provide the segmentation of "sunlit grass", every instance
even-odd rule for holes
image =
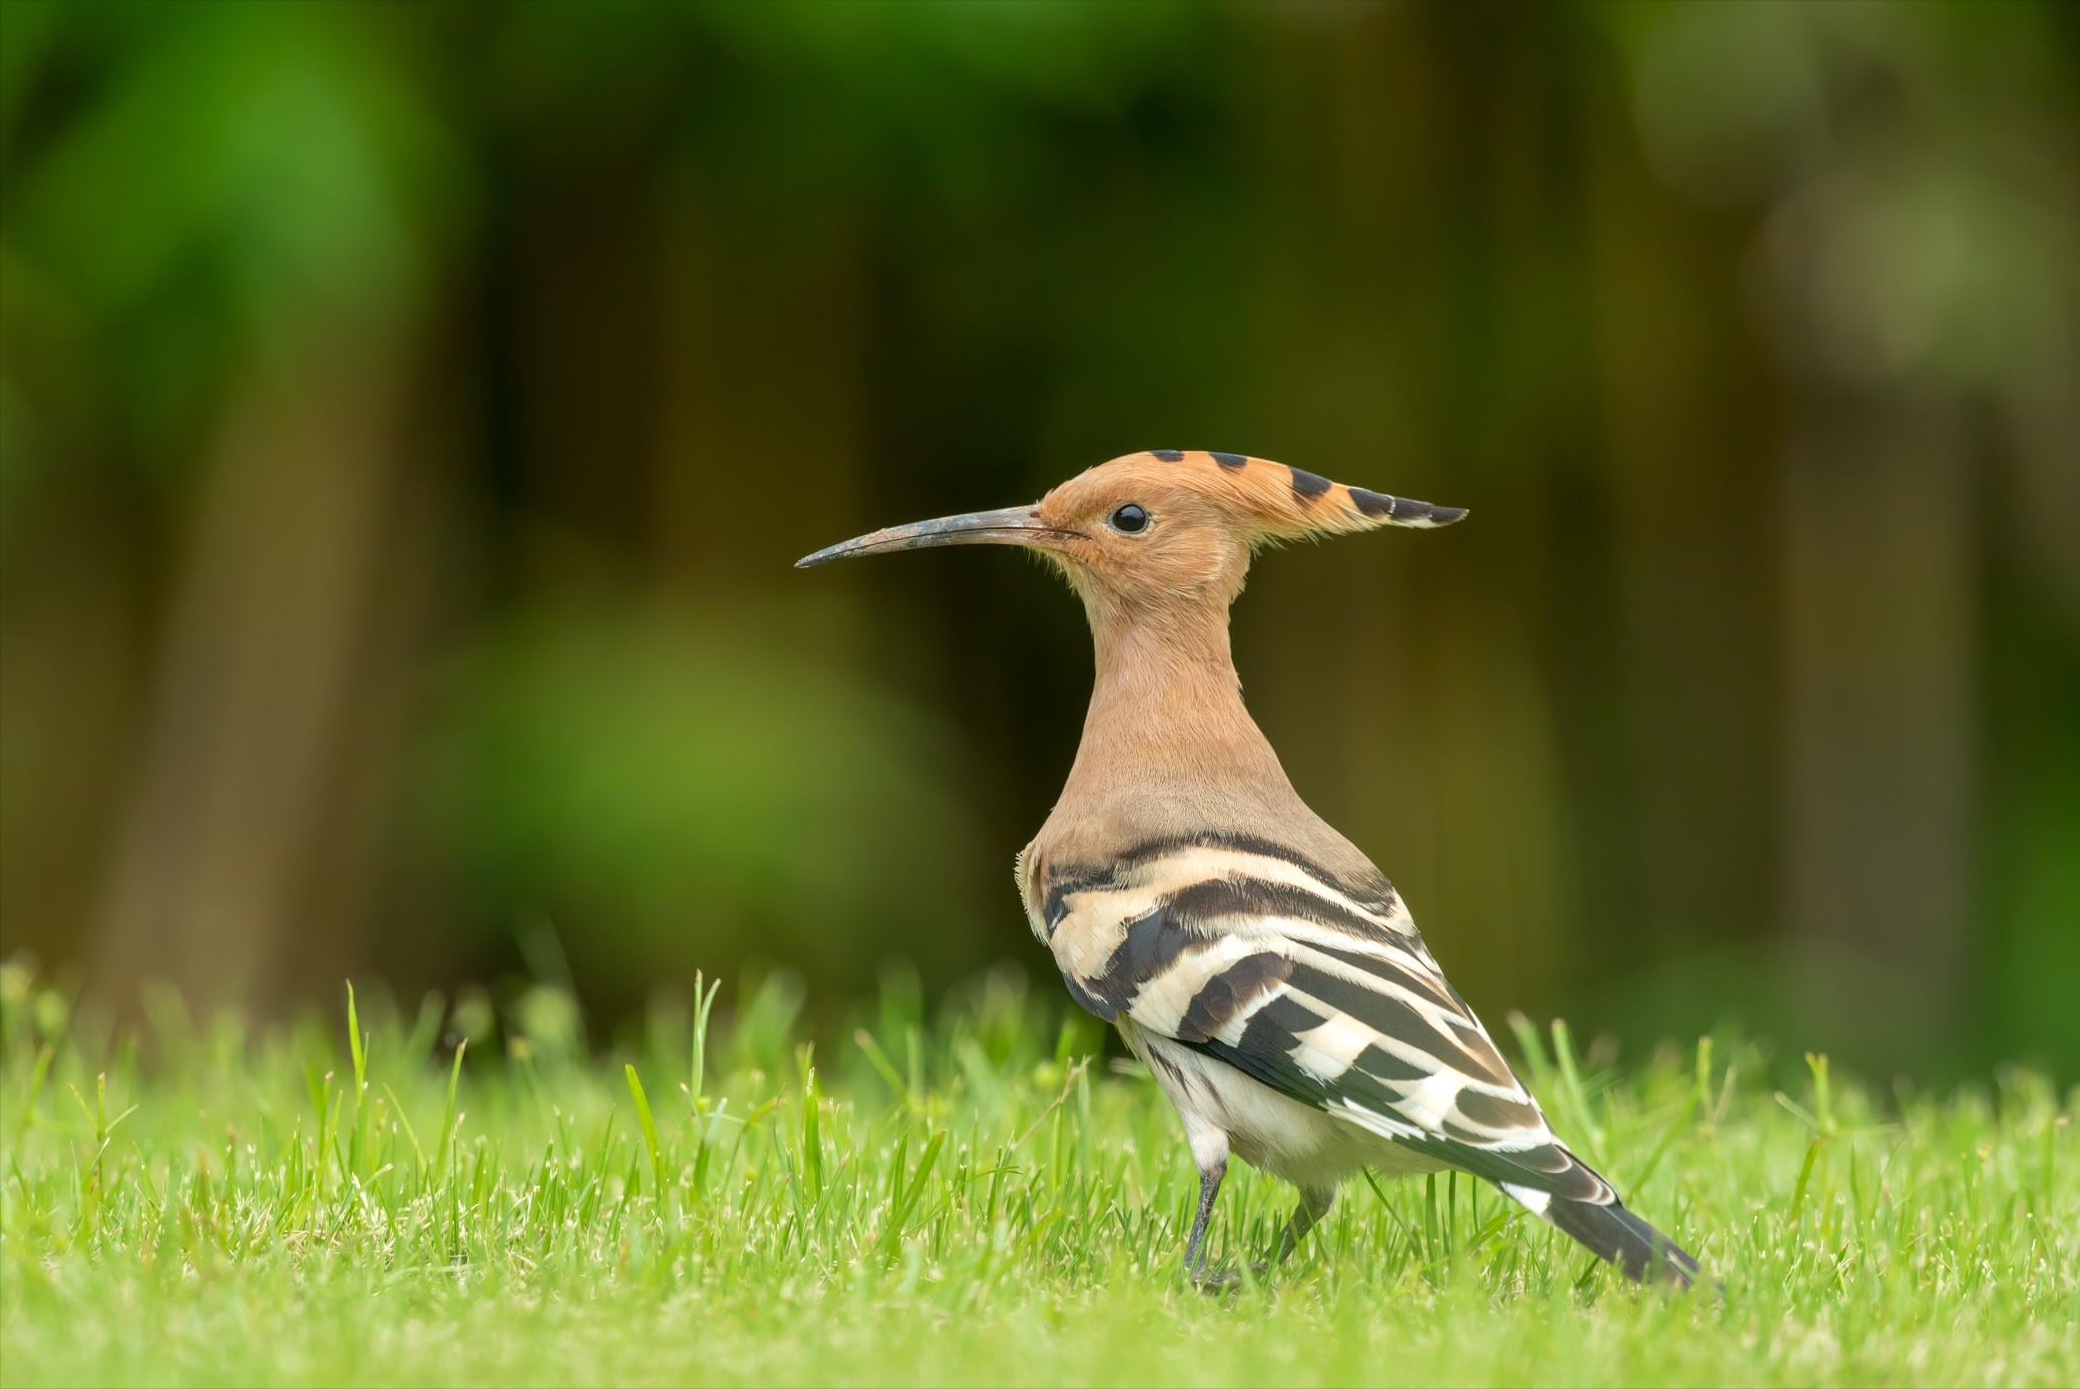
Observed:
[[[1695,1044],[1622,1066],[1577,1048],[1564,1029],[1517,1031],[1531,1077],[1558,1125],[1725,1282],[1723,1297],[1640,1293],[1482,1186],[1458,1180],[1356,1185],[1286,1271],[1223,1300],[1180,1287],[1175,1272],[1196,1182],[1173,1118],[1150,1084],[1100,1059],[1097,1028],[1003,980],[985,982],[932,1018],[894,988],[837,1044],[805,1045],[787,989],[654,1010],[645,1028],[607,1055],[586,1055],[568,999],[535,989],[494,1017],[482,1004],[400,1010],[365,993],[350,1004],[353,1032],[312,1023],[255,1035],[227,1021],[195,1026],[167,999],[140,1033],[100,1029],[14,969],[3,980],[0,1380],[44,1382],[341,1383],[851,1382],[2072,1383],[2080,1372],[2080,1165],[2065,1098],[2035,1074],[2009,1070],[1959,1094],[1877,1093],[1811,1062],[1799,1087],[1772,1092],[1756,1047]],[[1268,1246],[1292,1193],[1237,1167],[1215,1228],[1214,1259],[1239,1263]]]

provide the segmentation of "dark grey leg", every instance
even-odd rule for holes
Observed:
[[[1281,1264],[1287,1260],[1316,1223],[1332,1209],[1336,1194],[1334,1186],[1325,1189],[1303,1190],[1300,1201],[1283,1230],[1273,1260],[1273,1264]]]
[[[1185,1259],[1185,1274],[1197,1286],[1212,1293],[1233,1288],[1241,1279],[1233,1268],[1207,1272],[1205,1268],[1203,1243],[1215,1200],[1225,1174],[1226,1161],[1201,1172],[1201,1192],[1198,1210],[1189,1239]],[[1252,1272],[1260,1276],[1289,1258],[1314,1225],[1332,1209],[1336,1194],[1335,1187],[1302,1191],[1299,1203],[1282,1230],[1271,1262],[1251,1264]]]
[[[1188,1240],[1184,1263],[1185,1274],[1195,1283],[1203,1281],[1204,1255],[1204,1239],[1220,1187],[1224,1179],[1227,1164],[1224,1158],[1215,1164],[1200,1170],[1201,1186],[1197,1211]]]

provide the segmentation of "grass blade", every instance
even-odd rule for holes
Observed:
[[[664,1198],[666,1188],[665,1167],[655,1121],[643,1087],[635,1066],[631,1063],[625,1066],[626,1083],[637,1113],[639,1124],[649,1156],[655,1185],[655,1194],[660,1201]]]

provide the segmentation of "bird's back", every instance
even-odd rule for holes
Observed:
[[[1398,1074],[1385,1057],[1406,1052],[1414,1064],[1507,1092],[1521,1123],[1543,1122],[1478,1021],[1445,979],[1395,888],[1373,863],[1303,803],[1281,780],[1252,797],[1223,793],[1217,807],[1133,794],[1103,808],[1064,803],[1018,860],[1019,887],[1034,933],[1048,946],[1078,1002],[1109,1021],[1127,1016],[1144,1028],[1217,1053],[1255,1073],[1304,1042],[1273,1020],[1303,1021],[1297,1008],[1312,1004],[1342,1037],[1300,1087],[1311,1094],[1361,1060]],[[1297,1030],[1322,1044],[1321,1027]]]

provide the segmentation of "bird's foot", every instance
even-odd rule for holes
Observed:
[[[1245,1281],[1245,1275],[1236,1268],[1206,1269],[1202,1268],[1189,1271],[1188,1278],[1192,1285],[1201,1292],[1211,1295],[1225,1294],[1239,1289]],[[1253,1262],[1249,1267],[1250,1281],[1261,1281],[1270,1271],[1271,1266],[1263,1262]]]

